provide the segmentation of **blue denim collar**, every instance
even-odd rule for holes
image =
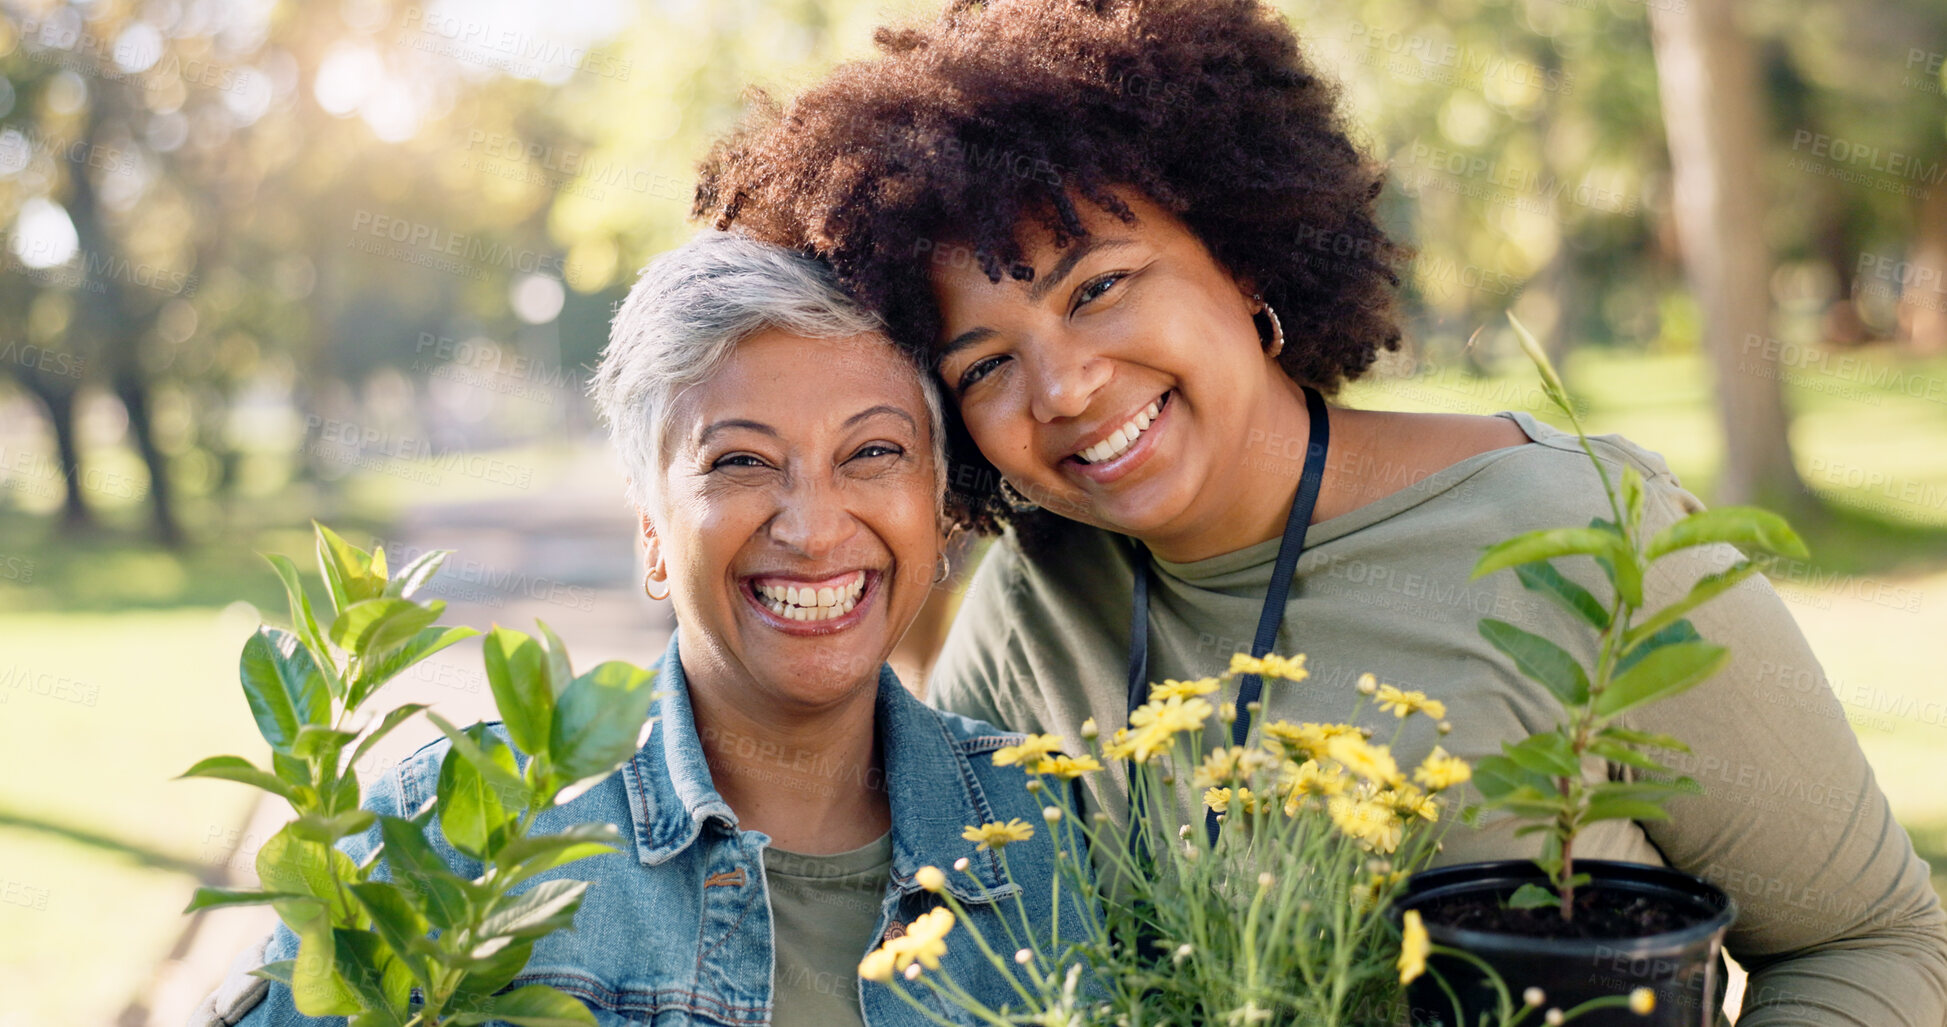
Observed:
[[[1014,894],[1020,886],[1007,881],[996,852],[978,850],[960,834],[965,827],[993,821],[992,809],[965,756],[956,748],[938,714],[909,694],[889,666],[881,665],[874,720],[885,767],[893,827],[893,879],[903,892],[917,891],[916,871],[931,864],[947,872],[948,890],[965,902],[988,902]],[[660,865],[693,845],[710,819],[726,830],[737,830],[737,816],[714,787],[697,730],[678,645],[679,632],[673,632],[655,681],[657,721],[651,738],[622,769],[638,857],[643,865]],[[979,888],[950,866],[964,855]]]

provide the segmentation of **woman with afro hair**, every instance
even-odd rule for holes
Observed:
[[[1443,700],[1446,721],[1408,717],[1397,755],[1415,763],[1438,745],[1472,762],[1556,721],[1558,705],[1477,632],[1487,615],[1555,639],[1589,639],[1507,574],[1469,580],[1481,548],[1526,530],[1586,523],[1609,508],[1576,439],[1518,412],[1482,418],[1329,407],[1324,400],[1400,341],[1394,300],[1405,256],[1375,215],[1385,176],[1348,138],[1333,86],[1309,65],[1283,18],[1255,0],[1009,0],[952,5],[930,26],[879,31],[879,56],[842,66],[784,108],[766,102],[705,161],[695,212],[720,227],[819,255],[935,370],[951,403],[956,514],[964,526],[1001,535],[982,560],[929,682],[934,702],[969,716],[1078,742],[1085,721],[1111,728],[1126,721],[1132,683],[1210,676],[1263,635],[1277,654],[1306,653],[1311,680],[1265,687],[1254,716],[1295,722],[1340,719],[1359,674]],[[1751,972],[1739,1024],[1937,1025],[1947,1021],[1947,930],[1925,866],[1891,813],[1810,648],[1770,585],[1754,577],[1692,616],[1703,637],[1730,646],[1732,662],[1709,683],[1629,717],[1631,728],[1677,735],[1694,749],[1676,761],[1704,790],[1671,803],[1669,820],[1598,822],[1578,839],[1577,855],[1675,866],[1717,883],[1740,905],[1727,948]],[[1612,475],[1631,465],[1643,476],[1651,531],[1702,507],[1653,452],[1608,435],[1594,442]],[[1449,831],[1442,863],[1535,856],[1540,843],[1494,817]],[[1660,564],[1647,589],[1655,608],[1738,557],[1720,545]],[[1088,801],[1117,819],[1127,817],[1126,783],[1097,774]],[[1585,772],[1623,778],[1635,771],[1591,759]]]

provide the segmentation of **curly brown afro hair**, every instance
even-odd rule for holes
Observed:
[[[881,313],[898,343],[926,356],[938,333],[928,266],[950,247],[977,260],[991,279],[1032,277],[1022,262],[1024,227],[1042,225],[1061,247],[1084,233],[1076,204],[1091,203],[1128,223],[1135,218],[1112,190],[1132,188],[1181,219],[1230,273],[1252,284],[1277,311],[1290,340],[1279,361],[1293,379],[1331,392],[1399,343],[1395,298],[1405,253],[1380,227],[1375,209],[1385,174],[1352,143],[1338,116],[1336,86],[1313,71],[1283,18],[1256,0],[956,0],[931,27],[877,30],[878,57],[842,65],[784,108],[758,93],[743,126],[716,145],[704,163],[692,215],[830,260],[853,297]],[[965,526],[991,530],[999,519],[1031,524],[998,502],[998,477],[955,418],[951,433],[954,516]]]

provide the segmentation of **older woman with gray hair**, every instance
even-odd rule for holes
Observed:
[[[927,708],[903,688],[884,662],[939,577],[943,536],[942,409],[932,381],[885,337],[877,320],[845,299],[822,264],[780,248],[713,231],[651,262],[619,311],[592,390],[627,469],[645,554],[645,590],[673,604],[678,626],[662,659],[654,734],[621,772],[537,822],[537,834],[588,820],[615,822],[634,847],[575,864],[572,875],[593,880],[573,929],[543,938],[513,986],[545,982],[583,999],[601,1024],[885,1025],[934,1022],[879,983],[858,978],[860,959],[939,901],[920,884],[921,868],[964,865],[944,880],[988,937],[1007,936],[1017,895],[1038,934],[1052,930],[1053,848],[1045,831],[1008,849],[1008,866],[962,837],[963,827],[1040,815],[1020,768],[995,768],[988,754],[1019,739],[984,724]],[[206,1023],[305,1024],[284,984],[234,985],[205,1005]],[[448,742],[426,746],[370,789],[369,809],[408,814],[425,800]],[[1007,979],[973,944],[949,945],[943,969],[994,1008],[1015,996]],[[480,872],[432,830],[427,839],[461,873]],[[288,958],[296,942],[280,927],[261,961]],[[1061,933],[1081,937],[1079,910],[1063,908]]]

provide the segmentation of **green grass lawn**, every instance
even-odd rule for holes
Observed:
[[[37,517],[0,510],[0,554],[27,554],[34,562],[33,581],[0,581],[0,676],[0,738],[11,772],[0,780],[0,995],[0,1027],[57,1027],[113,1022],[183,926],[178,913],[209,861],[222,858],[224,834],[240,826],[253,795],[240,784],[168,780],[201,757],[228,752],[260,759],[264,752],[236,686],[237,651],[260,609],[281,620],[282,595],[256,550],[282,551],[309,565],[309,515],[352,532],[380,530],[389,512],[416,498],[387,481],[358,481],[350,504],[299,491],[238,510],[198,507],[199,544],[175,555],[131,543],[136,511],[119,511],[112,530],[78,541],[62,541]],[[1947,510],[1828,480],[1832,467],[1868,467],[1919,489],[1947,489],[1947,408],[1882,388],[1878,400],[1836,397],[1815,381],[1798,381],[1791,394],[1801,414],[1793,439],[1803,466],[1828,469],[1807,477],[1840,512],[1805,525],[1821,573],[1780,584],[1835,681],[1869,687],[1855,727],[1896,810],[1934,867],[1936,889],[1947,888],[1947,800],[1936,786],[1947,719],[1928,720],[1927,709],[1947,712],[1947,679],[1937,667],[1947,629]],[[1571,386],[1588,399],[1592,430],[1618,431],[1665,455],[1690,488],[1709,499],[1716,434],[1700,364],[1684,357],[1620,358],[1583,352],[1567,365]],[[1359,405],[1484,412],[1520,405],[1531,380],[1512,371],[1503,377],[1358,386],[1347,397]],[[1864,586],[1915,590],[1917,610],[1892,615]],[[1947,377],[1947,360],[1914,371]]]

